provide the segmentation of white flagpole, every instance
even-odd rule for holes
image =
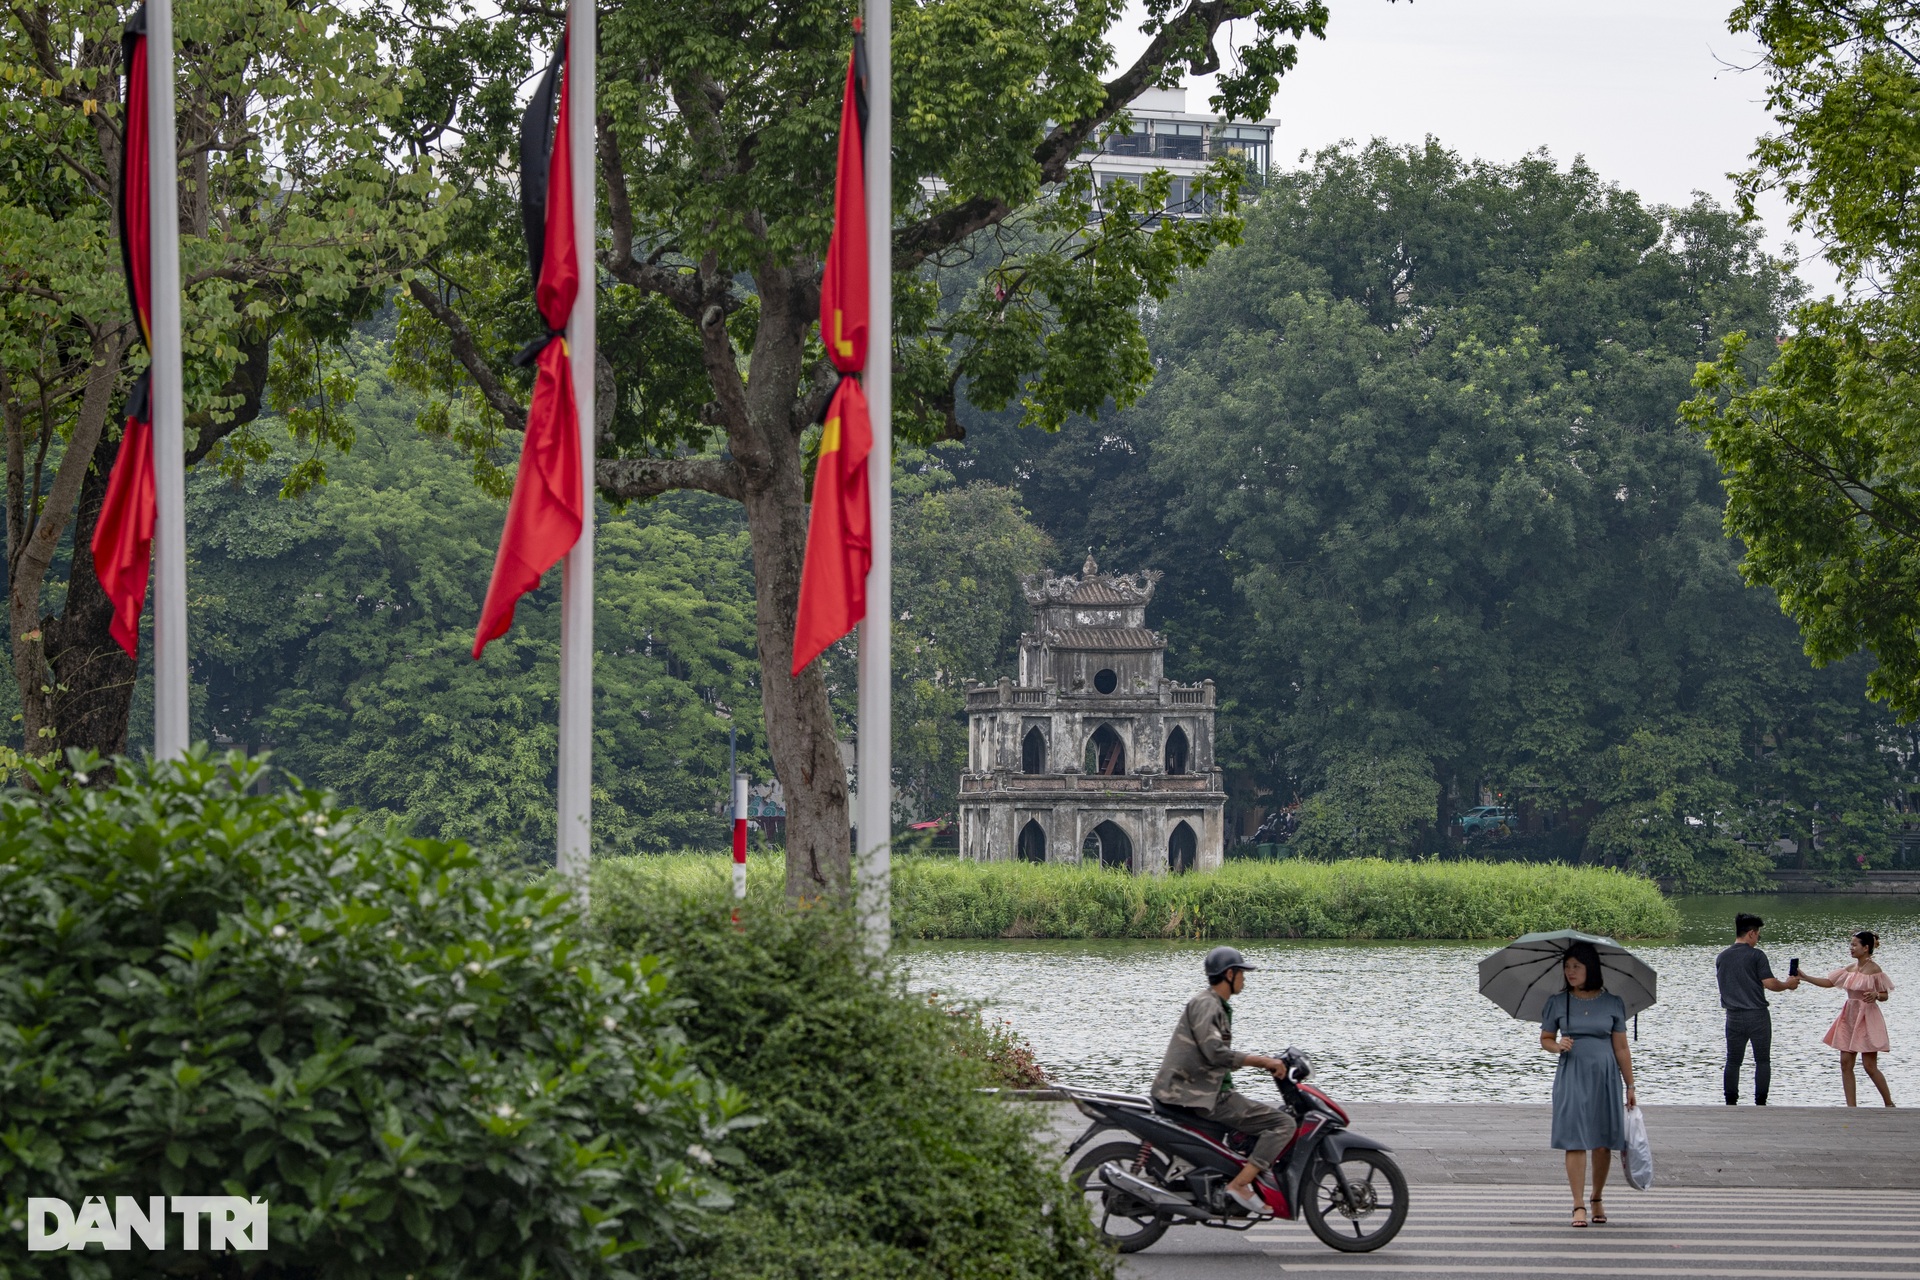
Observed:
[[[870,291],[868,351],[863,381],[871,412],[873,444],[869,459],[873,562],[867,580],[867,605],[858,640],[858,790],[856,824],[861,848],[854,851],[857,904],[872,954],[883,954],[890,943],[891,658],[891,131],[890,0],[866,0],[866,32],[868,119],[865,141],[865,165]]]
[[[189,742],[184,496],[183,395],[181,326],[182,310],[178,244],[178,205],[171,0],[147,0],[151,257],[150,399],[156,497],[154,564],[155,759],[165,760],[184,756]]]
[[[571,881],[582,909],[587,906],[591,819],[593,656],[593,565],[595,421],[596,181],[595,0],[569,0],[568,119],[560,124],[570,132],[576,242],[581,284],[566,327],[575,400],[578,407],[585,508],[580,537],[563,560],[559,730],[557,869]]]

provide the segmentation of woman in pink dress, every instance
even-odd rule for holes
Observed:
[[[1857,1106],[1855,1055],[1863,1057],[1866,1074],[1879,1091],[1887,1108],[1895,1106],[1887,1083],[1877,1064],[1878,1054],[1889,1050],[1888,1030],[1878,1004],[1887,1000],[1894,984],[1872,957],[1879,939],[1872,931],[1863,930],[1850,936],[1850,951],[1854,962],[1829,974],[1826,979],[1802,974],[1803,981],[1826,988],[1839,987],[1847,992],[1847,1000],[1823,1039],[1825,1043],[1839,1050],[1846,1106]]]

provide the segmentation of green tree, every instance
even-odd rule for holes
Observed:
[[[1589,836],[1596,851],[1649,874],[1669,878],[1695,890],[1724,891],[1759,887],[1764,872],[1774,864],[1768,852],[1739,841],[1738,787],[1729,767],[1738,761],[1737,733],[1724,723],[1706,718],[1681,717],[1669,724],[1640,728],[1604,752],[1595,796],[1605,807]]]
[[[602,369],[609,405],[627,406],[636,389],[660,411],[607,422],[595,477],[606,496],[626,500],[689,487],[743,502],[754,549],[756,634],[768,744],[789,794],[788,869],[793,893],[843,893],[849,881],[847,791],[824,673],[787,674],[804,547],[811,428],[834,383],[816,334],[821,261],[829,233],[834,143],[854,5],[825,0],[780,7],[729,0],[719,4],[616,6],[601,17],[599,158],[606,236],[599,259],[613,306],[641,316],[675,360],[663,381]],[[1322,0],[1148,0],[1143,53],[1106,79],[1120,4],[939,0],[898,10],[894,28],[894,293],[899,324],[892,347],[874,352],[896,366],[897,432],[908,442],[952,433],[955,386],[963,379],[980,403],[1020,402],[1025,420],[1044,427],[1135,398],[1153,372],[1140,322],[1143,302],[1164,297],[1179,273],[1237,235],[1240,172],[1227,160],[1202,185],[1216,212],[1199,219],[1157,219],[1167,180],[1123,191],[1096,211],[1090,172],[1075,160],[1142,90],[1223,65],[1217,43],[1237,18],[1240,39],[1213,105],[1227,115],[1262,116],[1300,36],[1325,29]],[[533,324],[504,167],[514,87],[557,34],[557,14],[510,8],[505,22],[447,0],[381,6],[393,42],[422,78],[416,113],[446,125],[429,143],[461,185],[469,213],[405,298],[402,374],[449,397],[444,420],[480,445],[522,422],[522,392],[504,370],[515,337]],[[1020,246],[949,310],[940,309],[937,272],[1000,240]]]
[[[1052,549],[1047,538],[1025,518],[1016,491],[980,482],[958,487],[940,486],[907,498],[897,512],[894,539],[896,614],[894,645],[894,699],[895,775],[911,815],[928,820],[953,813],[967,756],[965,689],[969,682],[990,682],[1012,671],[1019,636],[1030,616],[1021,588],[1021,577],[1044,569]]]
[[[1434,821],[1439,789],[1430,760],[1418,752],[1401,752],[1383,756],[1340,754],[1328,760],[1326,784],[1303,804],[1298,828],[1290,843],[1301,856],[1325,858],[1355,856],[1395,858],[1411,853],[1419,828]]]
[[[360,375],[349,419],[359,439],[355,452],[332,463],[329,482],[289,503],[276,490],[301,459],[294,447],[280,444],[237,485],[210,473],[192,477],[195,675],[205,685],[203,734],[273,751],[277,763],[377,812],[401,816],[423,833],[536,855],[552,843],[558,612],[556,592],[535,592],[522,602],[514,631],[477,663],[471,656],[473,630],[491,566],[502,506],[460,474],[457,451],[416,432],[417,398],[385,381],[386,348],[358,339],[345,350]],[[594,842],[604,852],[695,847],[721,839],[728,722],[758,721],[748,538],[734,506],[703,495],[686,494],[601,514],[597,548]],[[750,731],[743,742],[743,768],[765,772],[764,743]]]
[[[1920,45],[1920,7],[1909,0],[1873,0],[1839,5],[1798,0],[1748,0],[1733,11],[1729,26],[1760,40],[1777,133],[1760,139],[1742,185],[1747,209],[1761,191],[1778,191],[1788,200],[1794,225],[1814,233],[1848,285],[1848,297],[1808,303],[1797,310],[1763,382],[1738,343],[1698,371],[1699,394],[1685,409],[1726,472],[1726,532],[1746,546],[1741,570],[1749,581],[1770,586],[1801,630],[1807,654],[1823,665],[1862,650],[1875,657],[1867,688],[1905,720],[1920,715],[1920,592],[1919,441],[1912,404],[1920,336],[1920,291],[1910,210],[1920,179]]]
[[[309,448],[308,464],[288,474],[297,483],[317,476],[319,449],[351,443],[335,402],[348,390],[332,369],[329,352],[405,261],[419,260],[437,241],[436,180],[426,157],[388,126],[407,80],[355,14],[328,4],[293,6],[281,0],[214,0],[181,9],[175,26],[187,464],[216,459],[231,472],[260,457],[267,443],[252,425],[267,403],[282,408]],[[0,12],[0,428],[6,433],[9,636],[27,749],[78,747],[116,753],[125,745],[134,667],[108,635],[111,611],[96,581],[88,547],[117,445],[113,425],[129,384],[146,360],[126,299],[116,212],[124,121],[120,35],[129,10],[100,0],[39,0]],[[58,609],[43,615],[50,575],[69,533],[75,549]]]
[[[1242,246],[1222,255],[1171,300],[1154,335],[1168,366],[1145,408],[1148,464],[1171,489],[1167,515],[1187,560],[1225,559],[1245,608],[1243,698],[1261,689],[1274,709],[1262,747],[1287,766],[1315,777],[1331,753],[1420,751],[1459,795],[1483,778],[1544,784],[1547,804],[1580,798],[1582,763],[1636,720],[1697,695],[1714,668],[1694,656],[1733,643],[1750,617],[1717,539],[1713,467],[1673,418],[1693,364],[1728,328],[1776,323],[1788,280],[1728,215],[1706,207],[1654,211],[1578,164],[1564,171],[1542,156],[1506,166],[1466,162],[1431,141],[1421,148],[1336,148],[1269,184]]]
[[[1652,209],[1579,164],[1564,168],[1539,155],[1508,166],[1469,162],[1432,144],[1336,148],[1268,181],[1240,246],[1222,252],[1172,293],[1149,331],[1161,374],[1141,404],[1109,423],[1074,422],[1047,438],[978,412],[956,473],[1012,483],[1056,543],[1166,572],[1155,620],[1170,635],[1169,670],[1221,682],[1221,757],[1241,786],[1310,794],[1308,843],[1347,849],[1373,794],[1414,794],[1357,777],[1354,762],[1425,760],[1428,831],[1487,784],[1556,819],[1575,824],[1675,788],[1655,766],[1679,753],[1620,755],[1641,733],[1663,741],[1699,726],[1721,726],[1689,747],[1693,774],[1717,778],[1720,843],[1699,856],[1710,877],[1740,849],[1792,838],[1816,867],[1843,856],[1823,814],[1883,809],[1891,788],[1888,724],[1857,693],[1858,668],[1811,671],[1768,593],[1744,588],[1720,524],[1719,474],[1696,437],[1675,420],[1696,365],[1734,331],[1777,332],[1796,286],[1731,213],[1706,204]],[[1706,799],[1680,798],[1667,807],[1692,839]],[[1853,851],[1885,856],[1867,821]]]

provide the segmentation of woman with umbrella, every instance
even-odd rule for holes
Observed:
[[[1551,1146],[1565,1152],[1566,1172],[1574,1203],[1571,1226],[1584,1229],[1589,1221],[1583,1186],[1590,1158],[1592,1175],[1591,1221],[1598,1225],[1607,1222],[1602,1196],[1611,1165],[1611,1153],[1626,1146],[1626,1121],[1621,1095],[1624,1081],[1626,1107],[1637,1106],[1627,1028],[1628,1011],[1621,997],[1606,990],[1602,965],[1595,943],[1581,939],[1566,944],[1560,966],[1565,988],[1547,999],[1541,1022],[1540,1047],[1559,1058],[1553,1087]]]

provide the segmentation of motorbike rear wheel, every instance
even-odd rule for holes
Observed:
[[[1349,1151],[1338,1164],[1318,1156],[1301,1188],[1301,1210],[1311,1230],[1324,1243],[1342,1252],[1365,1252],[1378,1249],[1393,1239],[1405,1222],[1408,1211],[1408,1190],[1405,1177],[1392,1158],[1382,1151],[1360,1149]]]
[[[1094,1146],[1079,1158],[1069,1176],[1070,1183],[1084,1194],[1093,1223],[1102,1240],[1123,1254],[1138,1252],[1151,1246],[1165,1234],[1170,1224],[1154,1217],[1152,1209],[1124,1193],[1090,1182],[1094,1173],[1105,1163],[1115,1162],[1132,1171],[1142,1144],[1137,1140],[1129,1142],[1109,1142]],[[1157,1152],[1153,1152],[1140,1176],[1156,1183],[1162,1182],[1170,1164]]]

